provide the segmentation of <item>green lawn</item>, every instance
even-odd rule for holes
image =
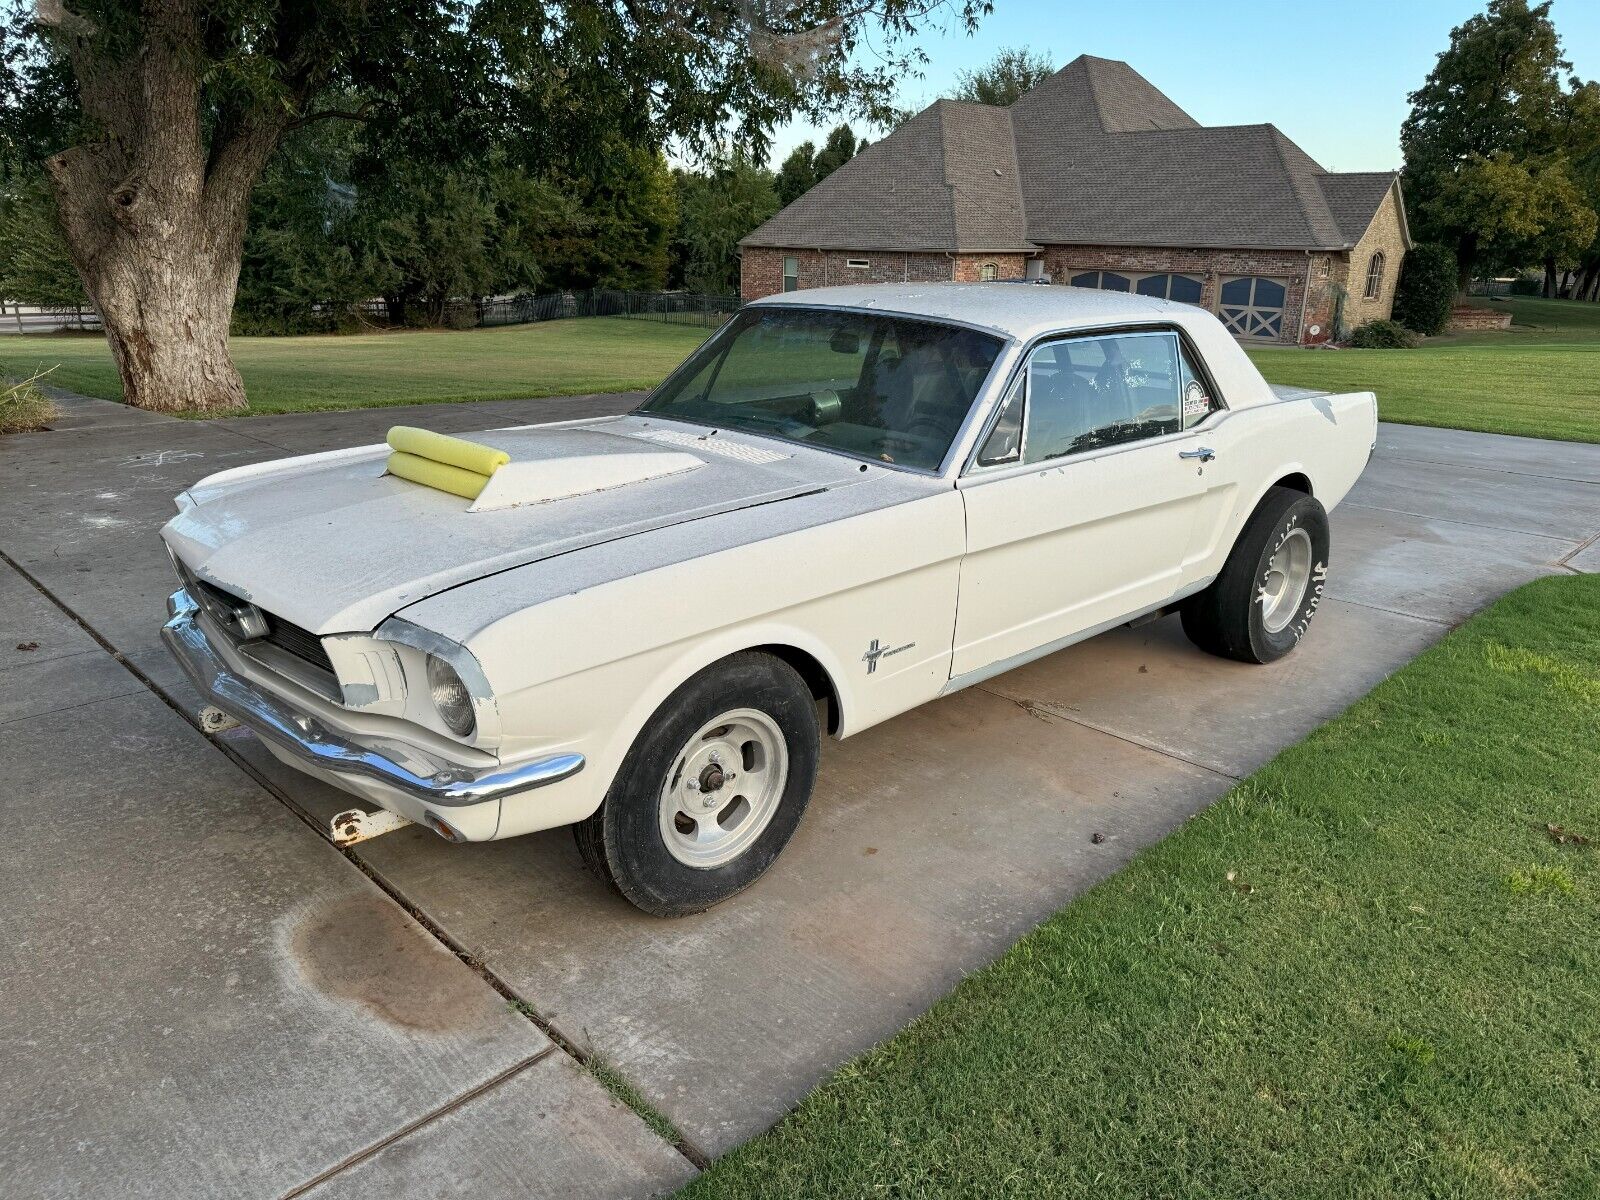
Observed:
[[[414,403],[532,397],[653,387],[707,335],[706,329],[623,318],[591,318],[464,332],[397,331],[366,335],[231,339],[231,351],[246,385],[251,414]],[[120,386],[103,337],[0,337],[0,375],[25,376],[54,365],[48,383],[87,395],[119,400]]]
[[[468,332],[410,332],[292,338],[235,338],[231,346],[251,400],[251,413],[625,390],[653,386],[707,335],[702,329],[621,318],[597,318]],[[1457,335],[1432,339],[1417,351],[1354,351],[1252,350],[1252,356],[1271,382],[1344,390],[1374,390],[1385,420],[1600,443],[1600,305],[1518,298],[1510,303],[1517,323],[1511,332]],[[0,374],[21,377],[54,365],[50,383],[87,394],[116,400],[121,393],[106,345],[98,336],[0,338]]]
[[[1431,339],[1415,351],[1252,349],[1251,356],[1270,382],[1339,390],[1371,390],[1377,393],[1381,418],[1398,422],[1600,443],[1600,304],[1518,298],[1510,301],[1514,324],[1510,331],[1449,335]]]
[[[1108,881],[1070,905],[894,1038],[844,1068],[772,1131],[721,1159],[685,1193],[691,1197],[890,1196],[1487,1197],[1600,1195],[1600,743],[1600,575],[1537,581],[1499,602]]]

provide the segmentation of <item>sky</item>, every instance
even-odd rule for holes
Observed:
[[[1485,6],[1480,0],[1104,0],[997,0],[975,36],[929,29],[916,38],[930,60],[923,78],[905,81],[896,103],[914,113],[953,88],[958,72],[983,65],[1003,46],[1024,46],[1046,55],[1057,68],[1080,54],[1124,60],[1203,125],[1273,123],[1327,169],[1338,171],[1389,170],[1401,166],[1397,132],[1409,108],[1405,97],[1424,80],[1454,27]],[[1600,78],[1600,0],[1553,0],[1552,17],[1574,70],[1586,79]],[[774,169],[801,140],[820,144],[827,130],[797,123],[777,129],[769,163]],[[857,134],[875,141],[885,131],[854,125]]]

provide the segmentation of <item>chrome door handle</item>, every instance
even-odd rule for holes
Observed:
[[[1182,459],[1197,459],[1202,463],[1211,462],[1215,457],[1215,452],[1209,447],[1199,447],[1193,450],[1180,451],[1178,456]]]

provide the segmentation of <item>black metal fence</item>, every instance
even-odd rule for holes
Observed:
[[[738,297],[679,292],[647,292],[596,288],[473,300],[454,300],[446,306],[443,324],[460,329],[524,324],[575,317],[621,317],[712,329],[718,328],[742,306]],[[49,332],[59,330],[100,330],[100,316],[91,308],[39,308],[0,301],[0,332]],[[258,329],[236,323],[235,332],[258,333],[298,332],[336,329],[352,314],[352,308],[339,309],[329,305],[314,305],[300,320],[290,317],[281,328]],[[386,301],[374,299],[354,306],[353,313],[362,322],[380,325],[391,323]]]
[[[571,291],[479,301],[474,305],[477,326],[491,326],[529,323],[562,318],[615,316],[716,329],[740,308],[738,298],[678,292],[649,292],[597,289],[586,291]]]
[[[517,325],[561,319],[588,317],[621,317],[716,329],[742,306],[737,297],[678,292],[649,292],[608,289],[595,289],[452,301],[446,306],[442,324],[458,329]],[[385,300],[375,299],[355,307],[364,320],[379,324],[389,323],[390,317]]]

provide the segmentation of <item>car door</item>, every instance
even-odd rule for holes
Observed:
[[[952,678],[990,675],[1157,606],[1178,591],[1206,484],[1197,425],[1218,405],[1208,384],[1198,380],[1175,329],[1140,329],[1047,340],[1031,349],[975,459],[958,482],[967,516],[967,549],[962,565],[952,667]]]

